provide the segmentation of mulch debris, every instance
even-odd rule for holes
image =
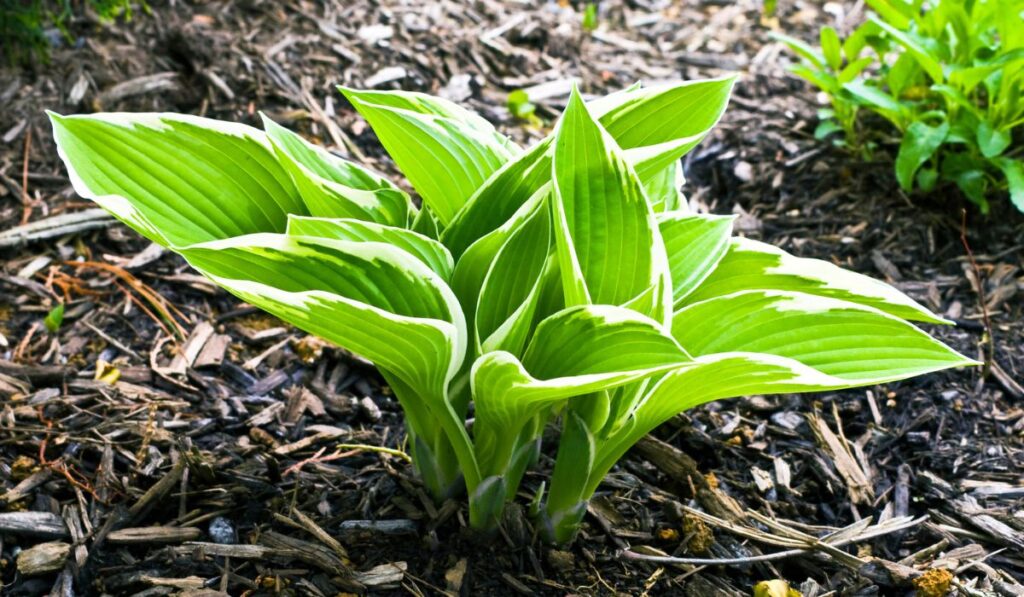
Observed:
[[[779,28],[812,41],[822,23],[852,27],[864,3],[781,2],[778,15],[762,15],[760,2],[602,0],[595,32],[581,28],[583,3],[480,0],[471,3],[383,0],[330,3],[288,0],[281,2],[152,2],[129,23],[101,23],[90,13],[71,22],[72,40],[56,37],[50,63],[0,72],[0,404],[0,585],[5,595],[426,594],[622,594],[743,595],[789,586],[805,596],[894,594],[1024,596],[1024,318],[1024,220],[1000,200],[987,217],[970,210],[963,219],[955,192],[908,198],[897,188],[885,150],[867,164],[812,138],[821,99],[783,69],[789,59],[767,33]],[[540,543],[522,506],[511,506],[499,536],[481,539],[468,532],[462,503],[433,504],[410,473],[398,404],[372,366],[230,298],[169,254],[145,242],[75,195],[60,164],[42,111],[176,111],[256,124],[259,110],[337,152],[397,176],[369,129],[335,89],[336,85],[427,91],[469,106],[523,143],[546,134],[575,83],[594,95],[644,81],[714,76],[730,70],[742,73],[731,108],[717,130],[685,159],[690,201],[704,211],[738,214],[738,232],[887,280],[959,325],[931,331],[965,354],[989,359],[988,371],[955,371],[863,390],[807,396],[756,396],[713,404],[684,413],[638,445],[601,486],[577,543],[559,550]],[[526,90],[539,119],[517,120],[505,104],[509,91]],[[67,306],[55,332],[43,321],[59,301]],[[538,486],[544,475],[531,472],[525,486]]]

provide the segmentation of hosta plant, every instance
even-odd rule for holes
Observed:
[[[449,102],[418,93],[341,90],[368,122],[422,201],[418,204],[400,187],[367,168],[341,159],[264,117],[264,129],[173,114],[51,115],[58,147],[78,193],[95,201],[145,237],[180,254],[198,271],[243,300],[375,362],[404,409],[414,466],[426,487],[438,499],[467,494],[472,526],[493,529],[539,452],[546,427],[561,426],[552,475],[534,494],[540,528],[557,543],[571,540],[601,479],[639,438],[683,410],[713,400],[755,393],[819,391],[881,383],[973,363],[908,322],[947,323],[890,286],[824,262],[794,257],[768,245],[731,236],[731,217],[690,213],[678,190],[680,158],[704,137],[725,109],[733,81],[727,78],[648,88],[638,86],[586,103],[575,90],[554,132],[533,147],[522,149],[479,117]]]

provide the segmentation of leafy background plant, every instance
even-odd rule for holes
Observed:
[[[873,13],[843,40],[831,26],[822,28],[818,49],[785,35],[775,35],[802,59],[790,69],[828,95],[832,107],[820,114],[822,121],[815,133],[820,139],[841,131],[840,144],[863,157],[869,157],[877,136],[858,118],[863,108],[891,123],[900,139],[894,166],[898,183],[905,192],[917,188],[927,193],[943,182],[954,184],[985,213],[989,211],[989,198],[995,193],[1007,191],[1014,206],[1024,212],[1024,163],[1013,141],[1024,123],[1024,3],[1020,0],[979,0],[967,2],[956,0],[866,0]]]
[[[0,0],[0,48],[10,65],[30,63],[34,60],[48,61],[50,42],[46,34],[46,28],[52,28],[65,37],[70,37],[68,26],[75,14],[86,6],[97,14],[101,21],[110,22],[122,17],[129,21],[132,16],[132,0],[85,0],[79,3],[68,0]],[[142,9],[148,10],[146,3],[141,2]]]
[[[639,85],[587,103],[576,90],[554,132],[531,148],[520,148],[482,118],[450,102],[418,93],[342,90],[420,195],[420,206],[391,181],[359,165],[340,159],[265,118],[263,131],[242,125],[172,114],[51,115],[58,146],[78,194],[92,199],[152,241],[178,252],[196,269],[243,300],[375,362],[404,409],[414,463],[426,487],[438,500],[467,492],[472,526],[492,530],[519,489],[525,470],[536,462],[545,428],[561,425],[550,483],[535,490],[539,526],[552,542],[571,541],[601,480],[635,442],[675,414],[704,402],[753,393],[805,392],[876,384],[972,363],[909,322],[947,323],[892,287],[821,261],[799,258],[759,242],[732,238],[732,217],[691,213],[679,193],[680,159],[702,140],[724,111],[734,81],[730,77],[647,88]]]

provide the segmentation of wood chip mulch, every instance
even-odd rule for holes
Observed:
[[[468,3],[382,0],[333,3],[287,0],[280,2],[152,2],[129,23],[101,23],[88,13],[71,23],[71,40],[56,36],[50,64],[0,70],[0,477],[0,591],[5,595],[524,594],[749,595],[759,582],[783,579],[804,595],[1024,595],[1024,272],[1024,218],[998,199],[989,217],[969,209],[962,222],[960,198],[951,190],[923,198],[900,194],[891,171],[891,142],[867,164],[812,138],[820,98],[783,69],[789,58],[767,35],[774,28],[813,41],[822,23],[848,28],[859,19],[863,3],[779,2],[779,15],[764,17],[759,2],[602,0],[597,31],[581,29],[583,4],[487,0]],[[546,135],[575,81],[593,95],[642,81],[714,76],[731,70],[743,73],[730,110],[717,131],[685,159],[691,204],[716,213],[736,213],[740,233],[887,280],[959,325],[932,331],[963,353],[989,359],[988,371],[956,371],[864,390],[805,396],[752,396],[687,411],[638,445],[602,485],[576,544],[560,550],[540,543],[521,507],[512,507],[498,537],[480,538],[468,533],[462,503],[433,504],[415,480],[402,454],[404,431],[398,405],[370,364],[303,334],[215,289],[176,257],[151,246],[73,194],[59,161],[42,111],[179,111],[256,124],[258,109],[334,150],[397,176],[371,132],[335,89],[336,84],[433,92],[471,107],[521,142]],[[526,89],[537,106],[538,124],[513,119],[504,98],[515,89]],[[43,318],[60,301],[66,302],[63,324],[51,333]],[[526,476],[531,489],[545,477],[539,472]]]

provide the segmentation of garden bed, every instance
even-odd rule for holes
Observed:
[[[805,594],[904,594],[928,568],[949,569],[958,583],[1012,596],[1024,582],[1024,446],[1023,218],[999,200],[988,218],[968,210],[954,191],[910,198],[899,192],[885,148],[867,164],[813,139],[817,100],[804,84],[784,72],[781,48],[767,38],[773,27],[811,40],[821,22],[853,23],[852,4],[782,3],[774,21],[756,3],[603,3],[597,31],[586,33],[572,8],[484,0],[468,8],[453,3],[357,2],[326,9],[316,2],[174,4],[114,25],[81,18],[45,65],[0,73],[0,218],[4,230],[63,215],[61,235],[38,229],[35,241],[0,232],[0,335],[0,583],[12,595],[43,594],[73,585],[76,594],[267,593],[407,592],[417,594],[631,594],[748,595],[760,580],[785,579]],[[990,371],[958,370],[865,390],[806,396],[749,397],[696,408],[670,422],[632,452],[601,486],[577,543],[558,550],[540,543],[521,507],[510,509],[499,537],[473,537],[460,502],[434,505],[401,455],[366,447],[405,448],[399,407],[371,366],[239,303],[130,231],[96,214],[69,187],[42,111],[180,111],[255,124],[260,111],[345,155],[361,155],[380,171],[397,175],[372,133],[335,89],[335,84],[428,91],[473,108],[518,140],[540,138],[563,108],[573,78],[594,95],[642,81],[703,77],[742,72],[730,109],[716,131],[685,159],[690,203],[717,214],[737,214],[737,232],[887,280],[959,326],[931,331],[969,357],[994,357]],[[763,561],[797,536],[907,516],[906,528],[846,546],[850,559],[812,548],[803,555]],[[504,98],[514,89],[529,89],[542,125],[512,118]],[[30,576],[15,572],[18,550],[59,561],[54,572]],[[743,560],[725,565],[658,564],[638,558],[661,553],[689,558]],[[56,297],[69,299],[60,329],[51,335],[43,322]],[[543,476],[527,474],[531,490]]]

